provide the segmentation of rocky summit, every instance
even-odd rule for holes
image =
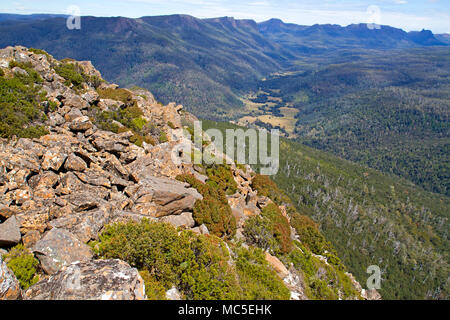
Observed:
[[[196,118],[174,102],[167,105],[159,104],[149,91],[139,88],[124,89],[106,82],[90,62],[67,59],[59,61],[41,50],[18,47],[8,47],[0,51],[1,86],[16,86],[23,96],[12,101],[2,96],[2,114],[15,110],[10,117],[2,116],[0,150],[0,241],[0,299],[146,299],[156,292],[164,292],[156,297],[164,299],[173,297],[188,299],[205,297],[193,289],[193,284],[176,275],[168,275],[171,270],[146,261],[145,253],[140,259],[128,258],[145,247],[148,233],[133,234],[132,229],[143,224],[147,228],[161,225],[161,238],[167,228],[177,228],[174,237],[187,237],[186,250],[195,243],[212,243],[212,248],[205,245],[192,250],[198,265],[202,265],[199,257],[222,257],[234,278],[229,283],[237,283],[229,297],[256,298],[254,286],[259,280],[245,268],[255,262],[281,286],[277,289],[288,299],[334,298],[339,299],[361,299],[369,297],[354,279],[343,273],[344,268],[328,250],[322,255],[313,254],[307,241],[298,234],[292,222],[295,214],[276,198],[257,187],[254,180],[257,176],[250,167],[233,164],[213,168],[174,162],[173,151],[181,142],[197,150],[188,133]],[[184,261],[173,262],[172,269],[188,274],[191,256]],[[126,242],[114,252],[108,248],[128,237],[139,240]],[[327,296],[318,296],[317,286],[325,286],[319,290],[330,292]],[[125,234],[117,236],[116,232],[126,225]],[[156,255],[149,244],[148,256]],[[26,273],[17,265],[27,265]],[[273,232],[265,231],[273,223]],[[370,298],[380,298],[371,292]],[[275,245],[283,239],[284,245]],[[315,271],[307,273],[305,267]]]

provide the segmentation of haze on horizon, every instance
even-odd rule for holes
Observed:
[[[80,15],[105,16],[121,16],[135,18],[146,16],[151,16],[177,14],[186,14],[201,18],[209,18],[225,16],[229,16],[239,19],[252,19],[259,22],[275,18],[281,19],[285,22],[303,25],[324,24],[337,24],[345,26],[354,23],[376,23],[400,28],[407,31],[427,29],[431,30],[435,33],[450,33],[450,1],[445,0],[322,0],[319,5],[315,0],[252,0],[246,1],[230,0],[99,0],[94,2],[86,0],[71,0],[67,1],[51,0],[18,0],[0,4],[0,12],[4,13],[25,14],[41,13],[58,14],[74,14],[69,10],[69,6],[78,6]]]

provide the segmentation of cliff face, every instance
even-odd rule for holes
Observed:
[[[240,251],[259,246],[266,251],[263,267],[280,281],[293,299],[324,298],[361,298],[361,287],[344,270],[342,264],[329,261],[330,257],[314,254],[289,223],[297,213],[285,209],[290,207],[257,189],[254,179],[258,176],[248,167],[233,165],[210,167],[175,163],[172,152],[180,142],[195,147],[188,134],[195,117],[183,111],[183,106],[172,103],[165,106],[158,103],[150,92],[138,88],[127,90],[105,82],[90,62],[58,61],[43,51],[19,47],[9,47],[0,51],[2,107],[0,154],[0,245],[5,257],[0,275],[0,298],[17,298],[17,284],[7,266],[15,271],[12,262],[25,256],[37,262],[32,264],[33,278],[21,283],[23,291],[21,296],[27,299],[144,299],[153,282],[140,276],[145,270],[135,261],[120,261],[117,256],[97,250],[105,239],[100,236],[110,224],[130,222],[170,224],[198,239],[217,239],[217,246],[224,244],[229,255],[230,270],[236,273],[239,298],[247,297],[242,280],[246,272],[235,264]],[[250,219],[253,225],[266,221],[274,221],[273,216],[290,231],[282,246],[265,246],[257,239],[264,238],[256,230],[268,231],[266,225],[260,225],[261,229],[245,227]],[[179,287],[174,279],[174,287],[167,291],[169,297],[189,298],[192,290]],[[280,242],[277,224],[267,237],[274,243]],[[327,296],[319,296],[315,290],[319,283],[331,293]],[[306,259],[314,273],[303,270]],[[68,284],[78,281],[75,292]],[[157,280],[165,275],[151,275]],[[15,273],[20,281],[24,275]]]

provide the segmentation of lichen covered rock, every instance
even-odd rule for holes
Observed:
[[[120,260],[92,260],[94,261],[79,262],[73,263],[67,266],[52,276],[39,282],[28,289],[25,293],[25,299],[34,300],[142,300],[146,298],[144,282],[137,269],[131,267],[126,263]]]

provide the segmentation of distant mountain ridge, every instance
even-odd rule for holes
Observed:
[[[300,26],[273,19],[260,24],[252,20],[240,20],[229,17],[201,19],[186,15],[151,16],[134,19],[121,17],[82,17],[82,30],[67,30],[65,16],[45,15],[31,15],[27,16],[0,14],[0,46],[20,45],[45,49],[59,59],[72,58],[79,60],[91,60],[107,79],[129,87],[135,85],[150,89],[160,101],[167,103],[174,100],[183,103],[187,109],[199,115],[214,119],[225,119],[243,106],[239,97],[255,86],[260,79],[272,73],[295,66],[297,60],[308,58],[312,54],[333,55],[325,57],[328,64],[337,59],[348,61],[354,58],[340,53],[335,50],[381,50],[445,44],[436,39],[431,32],[407,33],[402,30],[384,26],[379,30],[370,30],[364,25],[353,25],[346,27],[331,25]],[[309,60],[303,65],[310,65]]]

